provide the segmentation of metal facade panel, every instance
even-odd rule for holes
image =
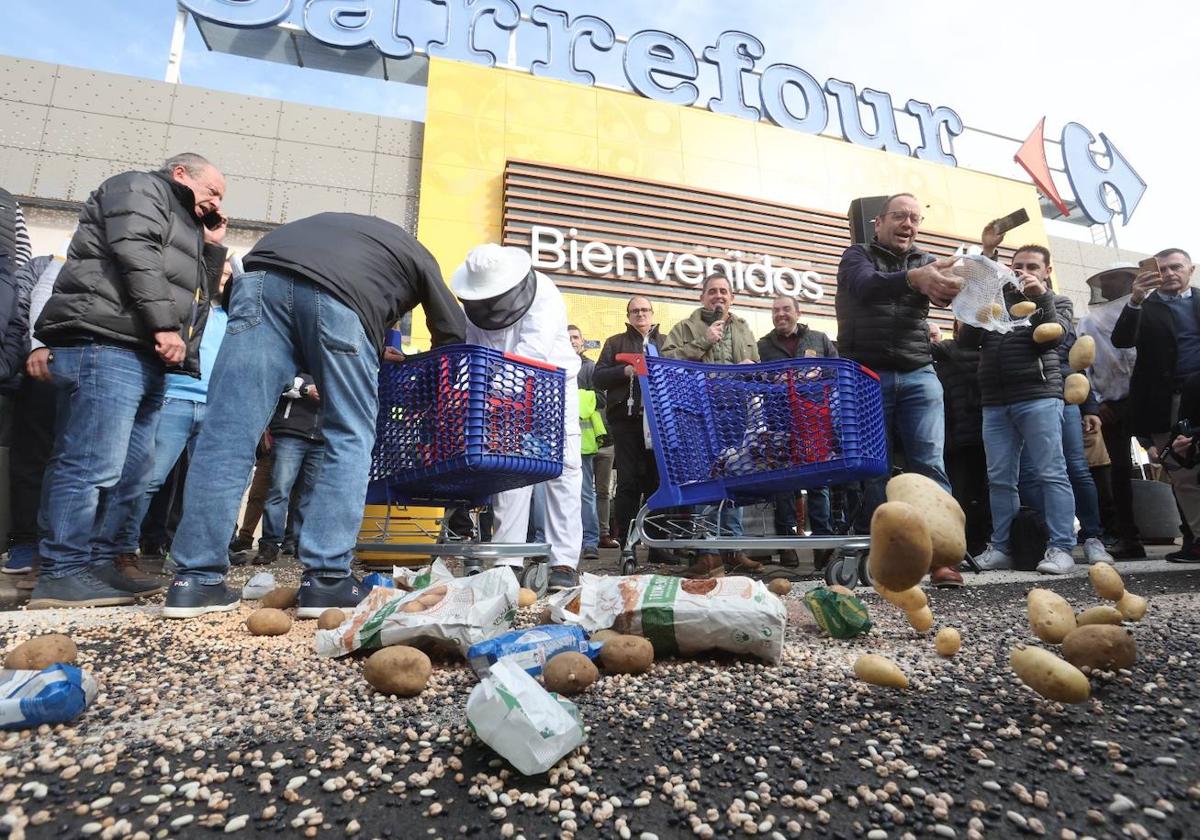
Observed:
[[[51,103],[55,107],[101,114],[119,115],[124,118],[137,119],[165,123],[170,119],[172,101],[176,86],[167,83],[59,65]]]
[[[406,120],[380,117],[375,151],[386,154],[401,155],[420,158],[424,134],[422,123]]]
[[[421,159],[417,158],[376,153],[374,157],[374,176],[372,188],[374,192],[394,194],[416,194],[420,190]]]
[[[13,147],[36,151],[40,146],[49,108],[45,106],[32,104],[0,98],[0,147]]]
[[[0,55],[0,100],[13,100],[30,104],[49,105],[56,79],[55,65]]]
[[[349,113],[333,109],[308,106],[285,102],[282,106],[279,129],[279,136],[291,141],[365,151],[373,151],[376,147],[376,141],[378,118],[372,115]]]
[[[281,103],[273,100],[216,91],[182,85],[177,85],[170,122],[179,125],[272,138],[278,135]]]
[[[226,196],[221,209],[232,218],[242,219],[267,220],[269,216],[273,183],[266,179],[247,177],[243,175],[228,174],[226,178]]]
[[[0,145],[0,184],[13,193],[19,195],[34,195],[37,168],[43,155],[27,149],[8,147]]]
[[[161,161],[128,162],[75,155],[50,153],[44,155],[38,168],[33,194],[41,198],[51,198],[64,200],[83,201],[106,179],[122,172],[133,170],[148,171],[161,165]]]
[[[277,206],[280,216],[278,221],[287,222],[324,212],[367,212],[370,205],[369,193],[310,184],[290,183],[288,184],[277,184],[274,193],[273,204]]]
[[[272,177],[281,181],[367,191],[371,190],[374,161],[372,153],[279,140]]]
[[[394,195],[376,192],[372,197],[370,213],[393,222],[410,231],[415,230],[418,201],[415,195]]]
[[[156,167],[165,158],[167,126],[164,122],[150,122],[59,108],[52,108],[48,117],[43,142],[43,150],[124,162],[156,161]]]
[[[260,178],[271,172],[274,160],[276,140],[269,138],[239,136],[234,134],[185,126],[171,125],[168,129],[166,143],[167,156],[187,151],[203,155],[226,174]]]

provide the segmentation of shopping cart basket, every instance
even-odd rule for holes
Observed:
[[[565,387],[565,372],[551,365],[474,345],[452,345],[408,357],[403,363],[382,365],[379,378],[379,409],[370,475],[369,500],[388,505],[423,504],[450,507],[484,505],[495,493],[552,479],[562,473]],[[409,543],[392,541],[386,527],[376,540],[357,546],[358,551],[379,551],[382,546],[404,553],[463,557],[467,559],[549,555],[548,545],[506,545],[448,540],[443,523],[442,542]]]
[[[793,549],[833,549],[862,566],[869,539],[863,536],[767,537],[734,537],[719,534],[719,518],[697,514],[682,523],[679,513],[655,514],[665,508],[695,505],[741,505],[769,499],[776,494],[862,480],[886,474],[888,457],[878,376],[860,364],[846,359],[806,358],[751,365],[717,365],[624,354],[618,358],[634,365],[641,385],[660,483],[632,525],[625,568],[632,571],[632,543],[636,540],[651,548],[714,550]],[[838,562],[826,574],[842,581],[848,572],[861,573]],[[647,534],[647,525],[660,536]]]

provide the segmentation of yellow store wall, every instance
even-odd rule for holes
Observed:
[[[976,241],[985,223],[1022,206],[1032,221],[1021,228],[1021,242],[1047,243],[1035,189],[1029,184],[868,149],[833,139],[646,99],[635,94],[588,87],[510,71],[434,58],[430,63],[417,235],[435,256],[447,278],[473,245],[501,241],[503,172],[507,159],[568,166],[607,174],[655,180],[842,213],[857,196],[913,192],[926,206],[924,228]],[[625,297],[595,294],[565,293],[569,315],[588,338],[600,340],[623,329]],[[665,332],[695,307],[655,301],[656,318]],[[759,336],[771,329],[769,312],[739,308]],[[414,344],[427,349],[428,336],[419,314],[413,322]],[[809,324],[836,337],[836,323],[814,318]]]

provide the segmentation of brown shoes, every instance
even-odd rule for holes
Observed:
[[[932,570],[930,574],[930,580],[933,586],[940,588],[954,588],[964,586],[964,581],[960,572],[954,567],[941,567]]]
[[[605,533],[600,536],[598,544],[599,547],[607,549],[620,548],[621,544],[609,534]]]
[[[693,562],[684,573],[684,577],[695,578],[708,578],[721,577],[726,573],[723,559],[720,553],[714,552],[698,553]]]
[[[795,549],[784,549],[779,551],[779,565],[785,567],[794,568],[800,565],[799,555]]]
[[[159,578],[147,574],[140,569],[137,554],[119,554],[113,562],[113,567],[123,576],[136,583],[159,582]]]
[[[731,553],[727,553],[725,561],[727,568],[741,572],[757,572],[762,570],[762,563],[754,560],[741,551]]]

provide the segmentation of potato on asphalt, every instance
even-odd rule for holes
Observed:
[[[32,638],[18,645],[9,652],[4,661],[4,668],[14,670],[34,670],[38,671],[57,663],[72,664],[76,662],[78,651],[75,643],[70,637],[63,634],[53,633]]]
[[[647,671],[654,660],[654,650],[650,641],[641,637],[625,635],[606,638],[599,657],[606,670],[613,673],[628,674],[639,674]]]
[[[1088,572],[1092,586],[1097,595],[1107,600],[1119,602],[1125,593],[1124,583],[1119,573],[1113,566],[1105,562],[1098,562],[1090,566]]]
[[[1143,597],[1127,591],[1117,603],[1117,608],[1127,620],[1134,621],[1141,621],[1147,610],[1147,600]]]
[[[1080,405],[1086,401],[1091,388],[1090,383],[1086,376],[1081,373],[1071,373],[1064,379],[1064,399],[1067,405]]]
[[[1035,647],[1018,646],[1010,655],[1010,665],[1022,682],[1047,699],[1065,703],[1080,703],[1086,701],[1090,695],[1090,685],[1087,678],[1079,669],[1048,651]]]
[[[1029,591],[1027,600],[1029,624],[1034,633],[1043,641],[1055,644],[1061,643],[1068,633],[1076,628],[1075,614],[1069,603],[1056,593],[1046,589],[1035,588]]]
[[[1116,607],[1108,605],[1098,605],[1083,611],[1076,616],[1076,623],[1078,627],[1093,625],[1119,625],[1124,621],[1124,616]]]
[[[523,608],[531,606],[537,602],[537,594],[532,590],[523,587],[519,589],[518,596],[518,606]]]
[[[959,652],[961,645],[961,635],[957,629],[949,627],[944,627],[936,634],[934,642],[936,652],[941,656],[947,658],[952,657]]]
[[[578,694],[593,684],[598,679],[598,671],[594,663],[586,655],[576,652],[562,652],[552,657],[543,669],[543,683],[548,690],[568,695]]]
[[[1065,659],[1078,668],[1089,667],[1095,670],[1112,670],[1132,667],[1137,658],[1136,645],[1132,632],[1124,627],[1101,624],[1080,627],[1068,634],[1062,645],[1062,654]]]
[[[931,540],[933,552],[930,567],[937,568],[958,565],[966,554],[965,515],[961,507],[952,495],[931,479],[916,473],[907,473],[891,478],[886,485],[887,500],[905,502],[916,508],[924,517]]]
[[[1035,343],[1047,343],[1055,340],[1061,337],[1065,331],[1062,325],[1056,322],[1050,322],[1041,324],[1034,328],[1032,336]]]
[[[769,591],[778,596],[782,596],[791,592],[792,584],[789,580],[782,578],[777,578],[770,581],[767,587]]]
[[[410,646],[396,645],[378,650],[369,657],[364,666],[363,674],[366,681],[379,692],[404,697],[411,697],[421,693],[426,687],[432,671],[431,661],[425,653]]]
[[[297,602],[298,591],[298,587],[279,587],[266,594],[260,601],[260,606],[263,607],[277,609],[286,609],[295,606]]]
[[[335,608],[330,608],[323,611],[318,618],[317,623],[318,629],[333,629],[338,627],[345,622],[346,616],[342,610]]]
[[[856,676],[865,682],[878,686],[904,689],[909,687],[909,680],[896,663],[886,657],[875,654],[865,654],[858,657],[853,666],[853,670]]]
[[[871,578],[881,586],[892,591],[904,591],[917,585],[928,572],[932,558],[932,543],[925,517],[911,504],[900,501],[890,501],[882,504],[876,509],[871,519],[870,542],[868,561]]]
[[[265,607],[254,611],[245,621],[247,627],[252,635],[259,636],[266,636],[285,635],[291,629],[292,621],[291,617],[284,611],[276,608]]]
[[[1096,347],[1094,337],[1085,335],[1078,337],[1075,343],[1070,349],[1068,359],[1071,369],[1075,371],[1082,371],[1094,364]]]

